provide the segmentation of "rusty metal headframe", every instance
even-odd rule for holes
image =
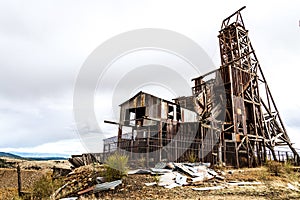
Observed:
[[[227,163],[229,158],[235,166],[239,167],[240,163],[247,161],[249,167],[263,163],[266,159],[267,149],[271,151],[274,160],[278,160],[274,150],[274,146],[287,145],[294,154],[295,162],[299,163],[299,157],[296,151],[293,147],[289,138],[266,80],[248,35],[248,31],[245,27],[242,17],[241,12],[245,7],[243,7],[222,21],[220,33],[218,34],[221,60],[221,67],[217,70],[195,79],[195,86],[193,90],[198,99],[201,98],[200,94],[202,90],[198,88],[202,85],[208,85],[203,80],[206,75],[217,72],[221,75],[226,95],[226,115],[223,127],[222,146],[222,159]]]

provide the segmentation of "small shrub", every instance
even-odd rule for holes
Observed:
[[[52,180],[51,175],[47,175],[49,174],[42,176],[41,178],[34,183],[33,188],[32,194],[34,200],[47,199],[60,187],[62,186],[63,182],[61,179],[58,179]]]
[[[283,166],[285,172],[289,174],[291,174],[293,171],[293,166],[290,161],[286,161]]]
[[[137,167],[140,168],[144,168],[146,163],[146,161],[145,157],[142,157],[138,159],[137,162]]]
[[[266,166],[269,172],[275,175],[275,176],[279,176],[280,172],[281,174],[283,170],[283,167],[281,163],[276,161],[268,161],[266,164]]]
[[[0,168],[10,168],[13,166],[9,163],[5,161],[7,160],[0,158],[0,159]]]
[[[128,157],[127,155],[123,155],[117,152],[107,158],[105,162],[106,164],[106,172],[105,177],[107,181],[112,181],[120,179],[127,175],[128,167]]]
[[[5,167],[5,162],[6,164],[5,160],[0,158],[0,165],[1,169],[3,167]]]
[[[156,182],[157,186],[160,180],[160,177],[157,172],[154,177],[154,181]]]
[[[192,151],[187,154],[187,158],[188,162],[192,163],[196,162],[197,158],[196,154]]]

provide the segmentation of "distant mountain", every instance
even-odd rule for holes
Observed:
[[[22,157],[11,153],[1,152],[0,153],[0,157],[4,157],[13,158],[22,159]]]
[[[67,160],[67,158],[65,157],[26,157],[26,159],[34,160],[36,161],[40,161],[55,160]]]
[[[65,160],[71,156],[64,154],[57,154],[43,153],[39,153],[15,152],[9,152],[11,153],[4,152],[0,152],[0,157],[6,157],[19,159],[34,160]]]
[[[16,155],[20,156],[24,158],[30,158],[34,159],[47,158],[51,159],[54,158],[61,158],[65,159],[70,157],[71,156],[66,154],[52,153],[37,153],[21,152],[10,152]]]

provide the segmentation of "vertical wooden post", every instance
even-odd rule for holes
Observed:
[[[175,159],[172,160],[176,161],[178,159],[178,140],[175,141],[174,143],[175,143],[175,151],[174,152],[175,152],[175,157],[174,157]],[[173,141],[174,141],[174,140]],[[175,160],[176,159],[176,160]]]
[[[21,197],[21,186],[22,188],[21,181],[21,172],[19,164],[17,167],[17,171],[18,183],[18,196]]]
[[[257,157],[256,159],[254,155],[254,157],[255,163],[256,161],[256,167],[258,165],[262,165],[262,161],[261,156],[259,152],[260,152],[259,142],[255,141],[256,153]]]
[[[266,153],[267,149],[266,151],[266,145],[265,138],[264,136],[263,143],[263,149],[264,163],[268,162],[267,161],[267,151]]]
[[[159,127],[158,138],[159,136],[158,140],[159,152],[159,157],[158,162],[161,162],[162,158],[162,146],[163,148],[162,139],[162,129],[163,131],[162,127],[163,125],[161,120],[160,122]]]
[[[276,152],[275,154],[274,148],[272,148],[270,149],[272,154],[273,158],[274,161],[278,161],[277,157],[276,156]],[[279,157],[279,159],[280,159],[280,158]]]
[[[204,129],[201,125],[200,123],[201,129],[201,162],[204,162],[204,148],[203,150],[204,146],[204,142],[203,144],[204,141],[203,139],[204,135],[204,132],[203,134],[204,130]]]
[[[249,140],[248,135],[243,136],[246,137],[246,145],[247,157],[247,161],[248,167],[252,167],[252,164],[250,160],[249,144]]]
[[[224,137],[224,133],[223,135],[223,140],[222,138],[223,144],[223,153],[224,151],[223,156],[224,156],[223,161],[226,165],[227,162],[226,153],[226,147],[227,149],[226,144],[226,142]],[[222,164],[223,164],[223,163],[222,162]]]
[[[146,152],[147,150],[146,155],[146,165],[148,169],[149,167],[149,158],[150,144],[150,134],[151,136],[150,131],[150,127],[148,127],[147,140],[147,145]]]
[[[130,144],[130,159],[132,162],[134,158],[133,157],[133,152],[134,148],[133,150],[134,146],[134,142],[133,139],[131,139]]]

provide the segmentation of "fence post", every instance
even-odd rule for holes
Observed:
[[[18,196],[21,197],[21,186],[22,188],[21,183],[21,172],[19,164],[17,167],[17,171],[18,183]]]

